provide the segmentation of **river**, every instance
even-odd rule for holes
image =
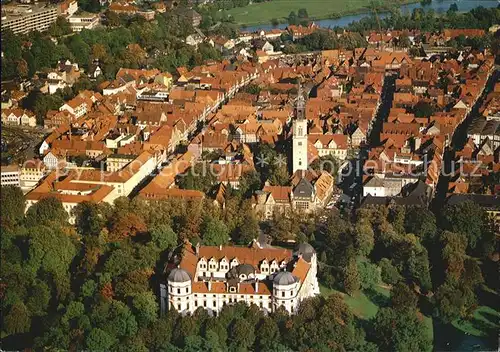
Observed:
[[[467,12],[474,8],[481,6],[488,8],[497,7],[500,1],[494,0],[433,0],[430,5],[422,6],[420,2],[416,3],[402,5],[400,9],[403,14],[412,12],[415,8],[434,9],[438,13],[445,13],[453,3],[457,4],[459,12]],[[344,27],[355,21],[357,21],[369,15],[368,13],[345,16],[335,19],[327,19],[315,21],[315,23],[321,27],[327,28],[330,27]],[[273,26],[272,24],[260,24],[262,25],[249,26],[244,29],[247,31],[269,30],[275,28],[285,29],[288,24],[281,24],[277,26]],[[380,16],[382,18],[388,15],[385,13],[381,13]]]

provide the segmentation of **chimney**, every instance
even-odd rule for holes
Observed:
[[[211,290],[211,279],[209,279],[207,283],[209,293]]]
[[[199,255],[200,243],[198,242],[195,247],[195,252],[198,257]]]
[[[255,281],[255,293],[258,293],[258,286],[259,282],[258,277]]]
[[[222,245],[219,245],[219,250],[222,251]]]

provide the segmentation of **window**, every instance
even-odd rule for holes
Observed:
[[[285,292],[282,292],[282,297],[285,297]]]
[[[205,301],[203,301],[203,306],[206,307],[207,307],[207,302]]]
[[[234,287],[230,287],[230,292],[234,292],[232,293],[236,292],[236,288]]]
[[[198,306],[198,302],[196,299],[194,302],[194,306],[197,307]]]
[[[213,307],[216,307],[216,301],[213,302]]]
[[[186,287],[186,293],[189,293],[189,287]]]
[[[299,141],[298,144],[298,146],[302,146],[302,142]]]
[[[187,310],[191,309],[190,308],[190,306],[188,302],[187,304]]]
[[[179,303],[177,306],[177,310],[181,311],[179,310],[181,310],[181,306]]]
[[[180,294],[181,292],[180,288],[177,289],[177,294]]]

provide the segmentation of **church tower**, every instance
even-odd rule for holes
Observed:
[[[292,173],[294,173],[298,170],[307,170],[308,166],[308,156],[307,147],[308,143],[307,130],[307,120],[305,117],[305,101],[300,83],[299,82],[298,96],[295,107],[295,117],[292,128],[293,133],[292,142],[292,165],[293,163]]]

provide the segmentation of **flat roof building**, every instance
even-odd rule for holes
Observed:
[[[2,5],[1,32],[6,29],[10,29],[16,34],[20,33],[25,34],[32,31],[38,31],[42,32],[48,29],[51,24],[55,22],[59,14],[59,7],[55,5],[51,5],[47,3],[38,3],[36,4],[26,4],[6,5]]]

